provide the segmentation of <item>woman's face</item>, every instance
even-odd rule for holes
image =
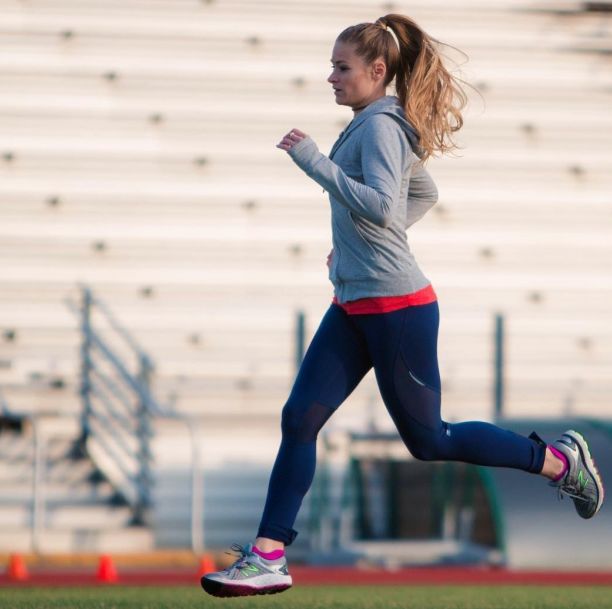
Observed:
[[[327,80],[333,86],[336,104],[349,106],[355,110],[361,109],[385,94],[384,79],[386,72],[386,66],[382,60],[377,60],[368,66],[355,51],[353,44],[336,41],[332,54],[332,71]]]

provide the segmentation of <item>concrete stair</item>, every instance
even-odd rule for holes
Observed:
[[[111,483],[100,479],[95,466],[87,457],[75,457],[72,450],[77,437],[75,421],[54,421],[48,419],[38,425],[45,431],[37,434],[43,445],[43,456],[39,486],[39,520],[35,519],[34,476],[35,465],[34,452],[34,431],[30,428],[22,432],[0,432],[0,552],[24,552],[34,550],[42,553],[83,551],[96,552],[147,551],[153,549],[153,535],[147,527],[135,526],[131,523],[131,509],[119,501]],[[56,435],[59,427],[62,433]]]

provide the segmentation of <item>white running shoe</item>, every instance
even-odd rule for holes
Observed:
[[[566,475],[557,482],[551,481],[550,485],[557,488],[561,498],[564,493],[572,498],[577,512],[582,518],[588,519],[593,517],[601,508],[604,498],[604,486],[595,464],[591,456],[587,443],[581,434],[573,430],[568,430],[556,441],[551,445],[565,455],[569,465]]]
[[[201,579],[201,585],[206,592],[216,597],[231,597],[279,593],[292,586],[292,579],[288,572],[286,556],[273,560],[267,560],[252,551],[253,545],[249,544],[244,548],[238,545],[233,545],[232,550],[240,554],[238,560],[225,570],[206,574]]]

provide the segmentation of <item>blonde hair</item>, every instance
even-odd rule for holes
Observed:
[[[443,44],[428,35],[410,18],[397,14],[389,14],[372,23],[364,23],[348,27],[338,36],[337,41],[354,45],[356,53],[369,65],[381,56],[387,65],[386,87],[395,79],[396,93],[408,119],[419,135],[420,150],[415,151],[423,162],[437,152],[443,154],[459,147],[452,139],[452,134],[463,126],[462,110],[469,100],[458,82],[465,82],[451,74],[443,64],[442,56],[436,46]],[[394,32],[398,45],[386,28]]]

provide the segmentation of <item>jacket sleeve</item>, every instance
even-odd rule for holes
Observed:
[[[364,183],[349,177],[340,167],[319,151],[314,141],[308,137],[303,139],[289,150],[289,154],[297,165],[310,177],[323,187],[340,203],[356,214],[383,228],[387,228],[391,224],[393,206],[398,203],[405,163],[411,161],[410,148],[407,138],[400,126],[391,118],[378,113],[367,119],[361,128],[361,166]]]

